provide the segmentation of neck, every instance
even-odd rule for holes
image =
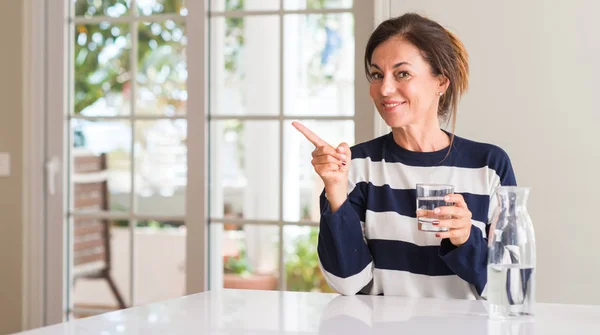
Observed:
[[[423,152],[432,152],[442,150],[450,145],[450,138],[445,132],[441,130],[438,122],[434,125],[426,127],[411,125],[398,128],[393,128],[392,130],[394,141],[400,146],[410,151]]]

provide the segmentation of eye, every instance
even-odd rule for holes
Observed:
[[[373,80],[377,79],[381,79],[383,76],[382,77],[381,73],[377,72],[372,72],[370,75]]]
[[[401,71],[397,73],[396,76],[399,79],[405,79],[410,77],[410,74],[406,71]]]

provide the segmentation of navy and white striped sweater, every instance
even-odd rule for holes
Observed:
[[[396,144],[391,133],[352,147],[352,159],[349,175],[348,200],[332,215],[325,193],[320,197],[321,213],[318,252],[321,268],[329,285],[339,293],[349,295],[360,293],[425,297],[475,299],[480,298],[487,282],[487,248],[488,218],[493,210],[490,205],[490,198],[497,186],[516,185],[516,181],[508,155],[501,148],[489,144],[479,143],[455,136],[451,152],[445,160],[448,148],[434,152],[411,152]],[[455,193],[462,194],[472,215],[472,225],[470,237],[466,243],[457,248],[447,239],[439,240],[433,233],[419,231],[416,221],[416,196],[415,187],[416,183],[441,183],[454,185]]]

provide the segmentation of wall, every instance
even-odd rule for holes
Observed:
[[[470,54],[471,74],[471,88],[460,106],[457,133],[468,138],[497,144],[507,151],[512,160],[519,185],[532,187],[529,206],[536,232],[538,261],[537,274],[537,301],[567,303],[600,304],[600,289],[597,284],[600,276],[600,262],[596,257],[600,226],[593,218],[599,197],[600,179],[597,169],[600,164],[600,150],[598,128],[600,121],[600,104],[598,98],[600,71],[598,56],[600,52],[600,2],[593,0],[554,1],[540,0],[519,1],[439,0],[395,0],[390,2],[393,17],[411,10],[428,16],[455,32],[463,41]]]
[[[0,32],[3,32],[2,41],[2,52],[0,52],[0,100],[2,104],[0,108],[0,152],[9,152],[11,157],[11,175],[7,177],[0,177],[0,307],[0,334],[21,330],[22,256],[22,172],[22,75],[22,41],[23,5],[21,1],[8,1],[3,3],[0,12]]]

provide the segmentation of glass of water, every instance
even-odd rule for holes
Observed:
[[[443,228],[433,225],[433,222],[443,219],[450,219],[451,217],[447,215],[446,216],[434,214],[434,209],[443,206],[453,206],[455,203],[447,202],[444,199],[446,195],[454,193],[454,189],[453,185],[443,184],[429,184],[421,183],[416,185],[416,200],[418,229],[422,231],[435,232],[441,232],[448,231],[448,228]]]

